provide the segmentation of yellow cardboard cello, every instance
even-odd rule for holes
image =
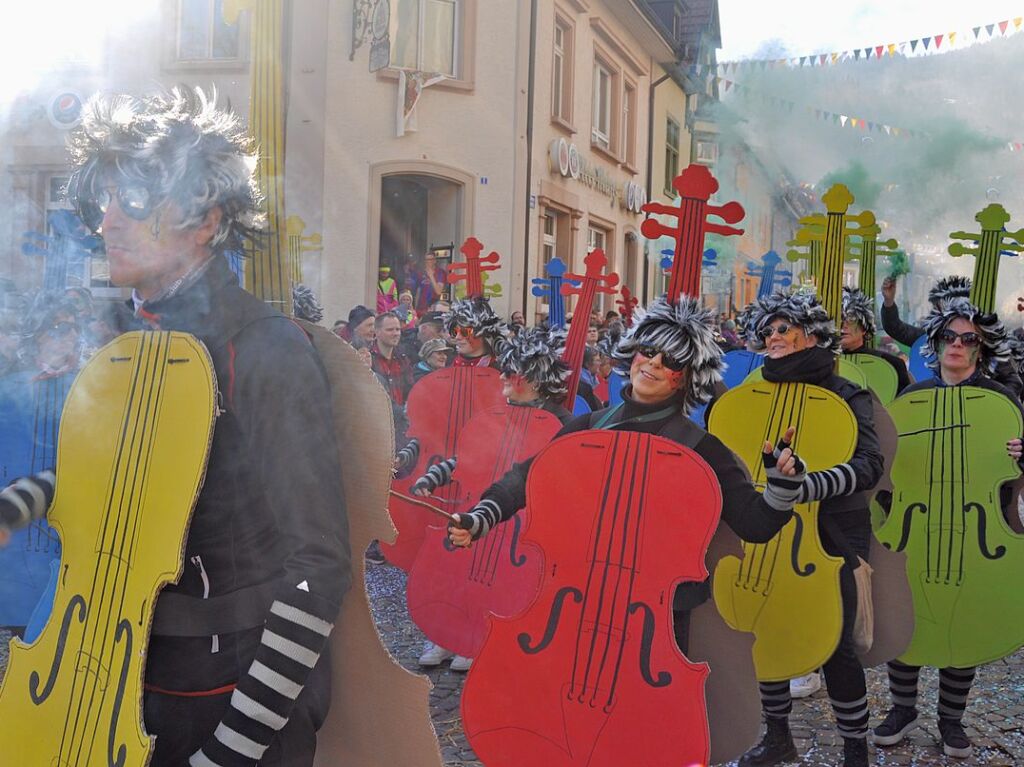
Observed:
[[[144,665],[153,605],[161,587],[180,578],[184,544],[191,515],[204,475],[213,429],[216,397],[213,368],[205,347],[190,335],[167,332],[134,332],[123,335],[99,351],[82,370],[69,391],[60,428],[56,466],[57,484],[49,521],[63,540],[63,559],[51,619],[38,639],[30,646],[12,640],[9,665],[0,692],[4,763],[39,767],[134,767],[148,764],[153,745],[140,720]]]

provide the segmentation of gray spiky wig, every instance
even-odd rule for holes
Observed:
[[[567,335],[561,330],[548,331],[543,328],[536,327],[512,336],[502,343],[498,359],[502,372],[508,375],[520,375],[536,388],[544,400],[561,399],[566,395],[571,371],[561,357]]]
[[[216,90],[209,97],[200,89],[179,87],[157,96],[137,97],[126,95],[94,96],[85,106],[81,125],[68,137],[69,153],[74,169],[68,188],[68,199],[85,222],[96,216],[88,209],[104,186],[130,182],[144,186],[154,198],[155,206],[171,200],[181,210],[182,220],[173,225],[182,230],[197,227],[211,209],[219,206],[223,215],[210,245],[214,252],[240,251],[245,241],[257,238],[264,224],[259,190],[255,178],[257,154],[253,143],[232,112],[216,107]]]
[[[943,302],[926,317],[923,326],[927,339],[924,352],[931,357],[927,364],[934,371],[939,370],[938,347],[940,342],[939,335],[954,319],[961,318],[971,322],[976,328],[981,339],[979,367],[991,370],[1000,364],[1008,362],[1011,357],[1011,350],[1005,326],[995,313],[985,313],[965,298],[953,298]]]
[[[295,283],[292,289],[293,297],[293,312],[295,317],[315,324],[320,322],[323,318],[324,313],[323,308],[312,289],[301,283]]]
[[[640,345],[649,345],[656,347],[689,370],[688,384],[682,392],[684,411],[688,413],[711,398],[714,385],[722,380],[722,351],[715,341],[712,312],[701,308],[696,299],[682,296],[677,304],[671,304],[663,297],[653,301],[644,309],[638,309],[634,315],[633,324],[620,340],[614,352],[615,359],[626,366],[630,365]]]
[[[937,306],[940,302],[949,300],[953,298],[969,298],[972,281],[970,277],[951,275],[941,279],[929,290],[928,299],[933,306]]]
[[[873,300],[862,291],[854,288],[844,287],[842,297],[843,319],[854,321],[862,327],[867,335],[873,337],[876,331]]]
[[[498,351],[502,342],[509,336],[507,325],[493,310],[487,300],[482,298],[466,298],[455,301],[451,306],[450,310],[444,314],[443,321],[446,332],[450,335],[454,335],[456,327],[472,328],[476,337],[484,340],[488,347],[493,353]]]
[[[840,349],[839,338],[834,323],[813,293],[798,290],[794,291],[777,290],[766,298],[757,299],[744,311],[745,337],[755,351],[765,351],[766,345],[760,334],[774,319],[781,318],[800,327],[809,335],[815,336],[817,347],[828,349],[838,354]]]

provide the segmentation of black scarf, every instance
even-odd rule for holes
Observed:
[[[820,385],[833,374],[836,356],[831,350],[816,346],[776,359],[766,357],[762,370],[764,379],[770,382],[784,382]]]

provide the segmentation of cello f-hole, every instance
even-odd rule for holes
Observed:
[[[631,603],[628,609],[628,615],[639,611],[643,612],[643,622],[639,662],[640,672],[646,684],[653,688],[659,688],[667,686],[672,682],[672,673],[665,671],[659,671],[656,677],[651,674],[650,657],[655,628],[655,619],[652,610],[645,602]]]
[[[126,744],[121,744],[118,748],[117,759],[113,758],[117,727],[129,672],[133,645],[131,622],[127,619],[122,619],[119,623],[114,638],[115,644],[123,640],[125,644],[121,671],[116,695],[113,704],[108,734],[108,767],[123,767],[126,759]]]
[[[77,608],[78,614],[77,618],[79,623],[84,623],[86,611],[86,600],[80,595],[76,595],[70,599],[64,614],[58,639],[55,653],[47,681],[41,693],[38,691],[40,679],[39,675],[35,670],[31,674],[29,680],[29,690],[32,701],[37,705],[42,704],[49,696],[52,691],[62,660],[73,614],[73,610]]]
[[[509,548],[509,554],[510,562],[513,567],[521,567],[525,564],[527,560],[526,556],[519,553],[518,548],[522,523],[519,515],[515,515],[512,521],[514,525]]]
[[[984,557],[989,560],[994,560],[1002,558],[1006,553],[1006,547],[1002,545],[996,546],[994,552],[989,550],[987,540],[987,520],[986,511],[984,507],[977,503],[972,502],[964,505],[964,514],[974,511],[978,513],[977,529],[979,550]]]
[[[910,505],[904,509],[903,515],[901,537],[895,551],[900,552],[904,550],[908,543],[911,532],[914,511],[918,511],[927,514],[927,507],[922,503],[918,502]],[[891,549],[891,545],[885,542],[884,546]]]
[[[568,586],[561,588],[556,594],[552,604],[544,634],[537,646],[531,646],[531,639],[528,633],[524,632],[518,635],[517,641],[522,651],[527,654],[537,654],[549,646],[555,635],[564,601],[567,596],[571,597],[574,602],[578,604],[582,602],[583,596],[582,591],[574,587]]]
[[[796,574],[802,577],[806,577],[812,574],[816,571],[816,565],[810,562],[802,568],[799,561],[799,549],[801,544],[803,532],[803,519],[798,515],[794,513],[795,529],[791,551],[791,564],[793,569]]]

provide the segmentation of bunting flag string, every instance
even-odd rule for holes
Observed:
[[[881,44],[848,50],[775,59],[751,59],[728,61],[710,65],[699,65],[723,76],[743,70],[779,68],[831,66],[849,61],[869,61],[899,55],[908,57],[947,52],[955,48],[961,48],[1000,37],[1005,37],[1021,32],[1024,25],[1024,15],[974,27],[969,30],[944,32],[901,42]]]
[[[714,80],[723,88],[724,93],[733,92],[739,97],[749,100],[756,99],[761,103],[781,110],[791,114],[798,110],[818,120],[838,127],[880,134],[893,138],[904,138],[927,139],[932,136],[928,132],[889,124],[884,122],[824,109],[761,92],[737,81],[715,76]],[[1005,141],[1000,148],[1013,152],[1024,152],[1024,143],[1016,141]]]

